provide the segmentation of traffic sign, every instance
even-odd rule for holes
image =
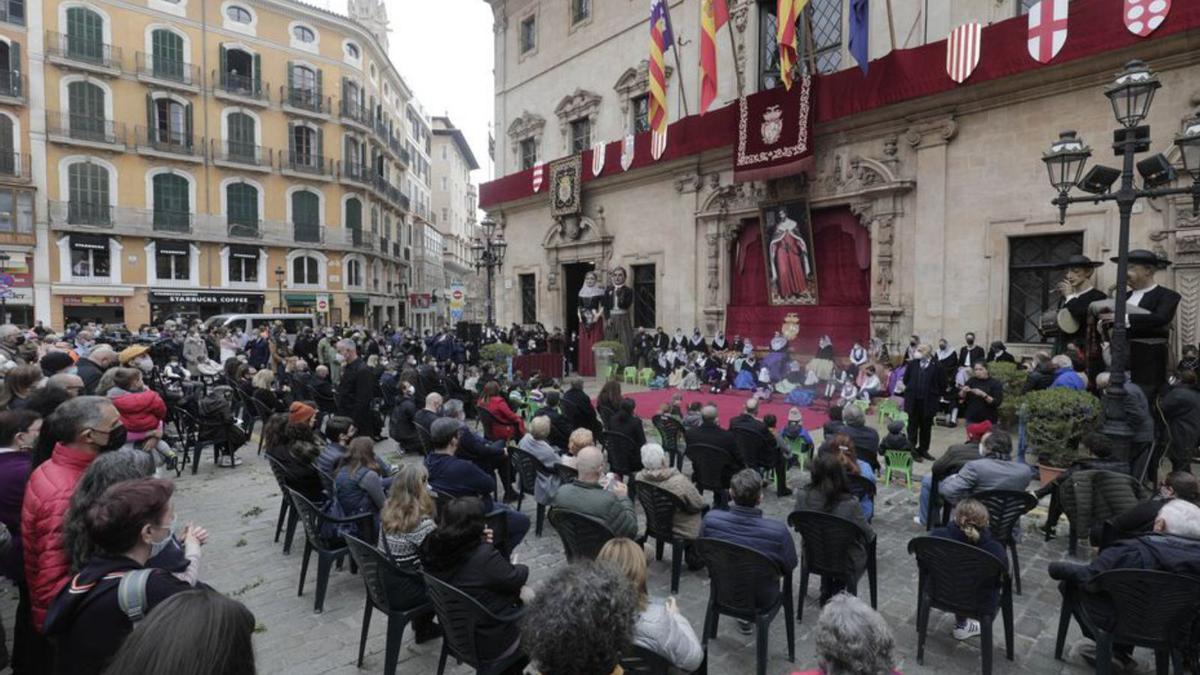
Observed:
[[[315,302],[315,308],[317,312],[324,313],[329,311],[329,295],[317,295]]]

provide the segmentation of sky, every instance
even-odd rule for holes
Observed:
[[[493,115],[493,23],[491,7],[483,0],[385,0],[390,29],[390,58],[429,116],[448,115],[454,125],[463,131],[481,169],[472,174],[472,180],[477,183],[489,181],[488,134]],[[347,0],[309,0],[341,14],[346,14]]]

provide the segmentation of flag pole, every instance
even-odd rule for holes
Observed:
[[[817,76],[817,69],[815,40],[813,34],[811,15],[809,12],[804,12],[805,26],[805,41],[808,54],[808,59],[810,67],[810,76]]]
[[[684,72],[681,66],[681,60],[679,54],[681,47],[682,39],[675,33],[674,24],[670,16],[669,2],[664,0],[663,7],[667,23],[670,28],[671,35],[674,42],[671,47],[676,63],[677,75],[685,116],[690,116],[684,83]]]
[[[737,86],[738,98],[742,97],[744,94],[743,72],[739,66],[738,51],[733,32],[733,18],[731,15],[727,23],[728,33],[732,51],[733,63],[735,71]]]
[[[894,25],[893,12],[891,0],[886,0],[886,6],[889,31],[891,47],[892,52],[896,50],[896,38]]]

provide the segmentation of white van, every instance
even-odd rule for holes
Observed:
[[[265,325],[269,326],[278,321],[282,322],[288,339],[290,343],[294,342],[301,329],[307,326],[316,331],[318,326],[315,315],[311,314],[220,314],[207,318],[203,324],[203,328],[206,332],[216,326],[223,326],[232,332],[236,328],[240,328],[246,335],[253,335],[258,328]]]

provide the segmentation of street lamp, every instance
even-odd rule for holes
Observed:
[[[0,293],[0,323],[9,324],[9,319],[6,304],[7,296],[11,289],[5,288]],[[0,251],[0,273],[6,273],[8,264],[11,257],[6,251]]]
[[[277,313],[285,313],[286,309],[284,302],[283,287],[283,283],[286,273],[282,266],[277,266],[277,267],[274,273],[277,281],[279,296]]]
[[[484,232],[483,237],[473,238],[471,247],[474,266],[476,270],[487,269],[486,307],[487,321],[489,325],[494,324],[494,301],[493,297],[494,275],[495,270],[502,266],[507,245],[503,238],[503,233],[496,234],[497,223],[488,216],[481,223]]]
[[[1117,258],[1118,262],[1116,293],[1111,341],[1110,383],[1104,399],[1105,424],[1101,431],[1116,442],[1126,456],[1133,433],[1124,410],[1126,373],[1128,369],[1128,335],[1126,323],[1127,275],[1131,216],[1134,205],[1139,199],[1188,194],[1193,197],[1193,210],[1200,213],[1200,117],[1188,121],[1175,141],[1181,152],[1185,168],[1194,180],[1190,187],[1170,188],[1158,186],[1171,181],[1173,172],[1164,157],[1156,156],[1136,163],[1135,155],[1150,150],[1150,127],[1141,124],[1146,118],[1156,90],[1162,86],[1159,80],[1141,60],[1129,61],[1104,93],[1111,103],[1115,119],[1124,127],[1115,132],[1113,148],[1116,155],[1123,158],[1122,170],[1097,165],[1080,180],[1091,151],[1073,132],[1064,132],[1042,159],[1047,167],[1051,184],[1060,193],[1051,203],[1059,208],[1061,225],[1069,204],[1115,202],[1118,206],[1120,217]],[[1093,194],[1073,198],[1069,193],[1074,186]],[[1141,190],[1135,184],[1135,167],[1144,179]],[[1115,193],[1110,190],[1119,176],[1120,186]]]

